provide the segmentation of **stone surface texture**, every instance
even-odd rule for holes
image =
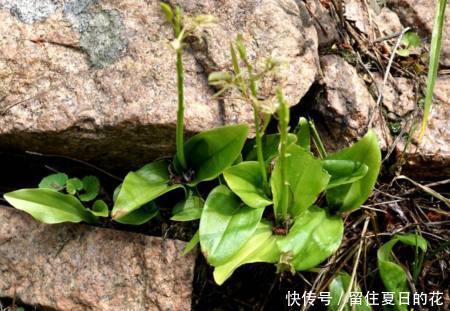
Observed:
[[[429,42],[431,41],[431,37],[436,9],[438,1],[432,0],[387,0],[387,4],[391,9],[397,13],[400,19],[405,26],[410,26]],[[442,40],[442,48],[441,65],[450,66],[450,11],[447,6],[445,17],[444,32]]]
[[[320,0],[306,0],[305,5],[307,9],[310,13],[312,21],[316,29],[318,36],[319,48],[326,48],[337,42],[340,40],[338,31],[339,27],[336,19],[331,14],[330,10],[325,7]]]
[[[340,57],[335,55],[327,55],[320,58],[323,75],[322,83],[325,89],[324,93],[319,95],[318,100],[313,109],[317,117],[317,125],[321,133],[324,143],[329,150],[336,150],[347,146],[354,142],[366,132],[370,121],[371,116],[375,113],[373,126],[380,140],[380,145],[382,149],[386,149],[391,138],[385,126],[376,109],[376,103],[366,87],[365,83],[359,76],[355,68],[353,67]]]
[[[217,23],[203,32],[203,42],[194,46],[195,57],[208,72],[217,71],[226,71],[232,69],[229,48],[230,43],[236,39],[237,35],[241,34],[245,42],[250,61],[260,67],[268,56],[272,56],[283,60],[287,64],[279,69],[278,76],[283,77],[282,82],[278,79],[268,79],[259,83],[259,97],[266,99],[273,97],[277,86],[282,86],[285,92],[286,98],[291,105],[297,104],[310,87],[317,77],[318,61],[317,50],[318,42],[316,30],[304,5],[293,0],[267,0],[235,1],[208,0],[204,1],[186,0],[175,1],[171,0],[172,5],[179,5],[189,14],[212,14],[218,18]],[[252,122],[253,114],[250,105],[236,99],[235,93],[224,99],[224,110],[226,123]]]
[[[195,252],[184,256],[180,255],[185,243],[177,240],[166,240],[156,237],[152,237],[77,224],[46,225],[38,223],[29,216],[14,209],[0,206],[0,297],[16,297],[27,304],[60,310],[191,310],[191,297]]]
[[[401,141],[396,150],[399,157],[403,157],[406,162],[404,170],[411,176],[438,178],[447,178],[450,174],[450,80],[450,76],[442,76],[437,79],[434,94],[434,100],[428,122],[428,126],[422,140],[419,145],[416,139],[419,131],[416,131],[411,144],[408,144],[405,151],[406,140]]]
[[[68,155],[114,167],[135,167],[155,158],[171,154],[174,150],[177,97],[176,86],[175,55],[169,43],[173,36],[171,28],[161,13],[158,1],[129,0],[99,1],[89,0],[27,1],[0,0],[0,148]],[[185,52],[185,65],[186,129],[188,134],[230,123],[252,120],[252,114],[248,106],[231,96],[219,100],[213,97],[215,91],[206,83],[209,71],[228,69],[230,64],[228,46],[238,33],[242,33],[252,59],[260,60],[272,54],[286,60],[291,65],[284,68],[285,81],[276,82],[285,86],[286,95],[292,105],[298,103],[315,79],[318,67],[316,31],[305,11],[292,0],[234,1],[184,1],[178,2],[188,14],[211,14],[217,17],[217,24],[203,31],[201,45]],[[269,96],[265,89],[272,90],[271,85],[263,85],[260,96]]]
[[[418,100],[416,95],[414,83],[412,80],[402,77],[390,77],[383,89],[383,96],[382,103],[389,113],[387,116],[390,120],[397,120],[408,115],[416,109]],[[383,77],[379,74],[374,74],[374,81],[381,90],[383,83]]]

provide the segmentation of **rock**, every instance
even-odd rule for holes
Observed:
[[[50,309],[61,310],[190,310],[193,274],[195,254],[181,255],[185,242],[153,237],[78,224],[47,225],[38,223],[26,214],[8,207],[0,207],[0,297],[16,297],[24,303]]]
[[[358,75],[356,69],[349,64],[343,59],[334,55],[327,55],[320,58],[323,75],[323,84],[325,91],[317,97],[317,102],[313,108],[314,116],[317,121],[316,124],[326,147],[329,151],[334,151],[348,146],[365,134],[371,117],[375,110],[376,103],[367,89],[365,83]],[[373,126],[378,135],[382,149],[386,149],[387,145],[390,141],[390,136],[378,112],[374,118]]]
[[[383,89],[383,98],[382,102],[383,106],[387,109],[387,111],[393,114],[393,120],[395,120],[404,117],[413,111],[414,111],[417,106],[417,99],[415,94],[414,83],[412,80],[402,77],[391,77],[391,79],[388,79],[386,84]],[[383,77],[378,73],[374,74],[375,83],[377,84],[378,88],[382,88],[383,81]]]
[[[30,151],[71,156],[99,164],[104,167],[125,168],[136,167],[158,157],[172,154],[174,150],[177,98],[176,86],[175,55],[169,44],[173,36],[170,26],[166,23],[157,1],[120,0],[116,1],[74,0],[34,1],[14,0],[0,0],[0,78],[0,149]],[[230,123],[253,120],[250,108],[231,96],[219,101],[213,97],[214,90],[207,84],[207,74],[213,70],[229,68],[228,46],[238,33],[242,32],[252,58],[261,58],[274,54],[285,58],[291,64],[284,69],[287,79],[285,88],[287,97],[292,104],[298,103],[315,79],[317,71],[317,34],[307,15],[293,0],[235,1],[179,1],[189,14],[206,13],[216,15],[219,22],[204,33],[206,48],[189,50],[185,52],[186,84],[186,96],[185,126],[188,134]]]
[[[247,47],[249,57],[253,62],[260,63],[270,56],[283,59],[289,64],[280,70],[279,75],[285,77],[283,81],[276,80],[264,81],[260,83],[259,95],[263,98],[268,98],[274,95],[276,87],[282,85],[286,94],[286,98],[291,105],[297,104],[316,79],[318,66],[317,49],[318,43],[317,34],[308,12],[302,3],[297,4],[295,0],[266,0],[232,1],[210,0],[203,1],[187,0],[171,0],[172,5],[179,5],[189,14],[211,14],[217,17],[217,23],[204,31],[204,42],[197,47],[194,46],[196,58],[208,72],[230,70],[232,66],[229,48],[230,42],[234,41],[238,34],[241,34]],[[252,122],[253,114],[250,106],[236,99],[236,94],[232,94],[224,99],[225,121],[231,123]]]
[[[347,20],[353,22],[358,30],[363,33],[367,34],[369,26],[368,23],[368,14],[366,9],[364,3],[358,0],[347,0],[344,5],[344,15]]]
[[[400,19],[405,26],[410,26],[423,37],[427,38],[427,41],[431,41],[431,37],[436,9],[438,2],[433,0],[387,0],[388,6],[399,15]],[[442,41],[442,45],[441,64],[445,66],[450,66],[450,9],[447,7],[445,15],[444,31]]]
[[[68,6],[61,5],[54,14],[39,22],[31,25],[25,24],[7,10],[0,10],[0,42],[0,99],[0,148],[11,150],[27,150],[73,156],[109,167],[121,168],[139,165],[157,157],[170,155],[174,149],[177,98],[175,68],[175,56],[169,45],[172,33],[160,11],[159,2],[125,1],[105,1],[83,7],[78,4],[78,11]],[[191,54],[185,54],[186,79],[186,131],[190,133],[223,125],[220,104],[213,96],[213,91],[209,88],[204,71]],[[84,23],[86,28],[80,35],[75,29]],[[69,22],[75,19],[79,21],[76,25]]]
[[[329,10],[323,6],[321,0],[306,0],[306,6],[310,14],[318,35],[319,47],[322,48],[326,48],[339,41],[338,24],[335,18],[331,17]]]
[[[428,126],[421,143],[417,142],[418,131],[416,131],[405,152],[406,139],[401,141],[396,147],[397,153],[397,158],[404,158],[404,171],[408,176],[438,178],[447,178],[450,174],[450,127],[449,123],[450,115],[450,76],[442,76],[437,79],[436,83],[432,108],[428,121]]]
[[[401,32],[404,28],[397,14],[389,9],[385,7],[381,8],[379,15],[373,12],[372,13],[373,19],[380,33],[380,36],[386,36]],[[395,40],[395,39],[391,41],[395,44]]]

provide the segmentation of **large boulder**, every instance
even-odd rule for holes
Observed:
[[[208,72],[217,71],[226,71],[232,69],[229,47],[231,42],[240,34],[246,43],[248,55],[251,62],[260,67],[264,64],[265,59],[271,56],[282,60],[286,65],[279,68],[278,76],[284,79],[269,79],[261,81],[258,95],[262,98],[274,97],[276,87],[282,86],[286,94],[286,98],[291,105],[296,105],[309,89],[315,80],[318,72],[318,42],[317,33],[307,9],[301,2],[292,0],[266,0],[234,1],[208,0],[204,1],[186,0],[171,0],[172,5],[179,5],[189,14],[212,14],[218,18],[218,22],[204,31],[204,42],[194,47],[195,56]],[[235,93],[231,93],[229,97],[225,96],[223,101],[224,105],[225,121],[229,123],[252,122],[253,116],[251,106],[238,99]]]
[[[185,256],[181,254],[185,243],[180,241],[140,235],[135,233],[123,232],[78,224],[47,225],[38,223],[25,213],[0,205],[0,297],[15,297],[27,304],[58,310],[190,310],[194,264],[196,255],[192,253]]]
[[[173,37],[171,27],[166,23],[157,1],[118,0],[114,1],[76,0],[40,1],[0,0],[0,107],[0,149],[25,150],[73,156],[116,168],[136,166],[162,155],[170,155],[174,149],[174,134],[177,100],[174,52],[169,43]],[[219,100],[213,97],[214,90],[206,84],[209,71],[229,68],[229,43],[241,32],[253,58],[263,58],[272,54],[286,59],[290,65],[285,68],[287,79],[285,83],[287,96],[292,104],[296,104],[315,80],[317,69],[317,35],[304,9],[293,0],[235,1],[186,1],[178,2],[188,14],[208,13],[218,17],[218,23],[205,31],[202,47],[185,52],[186,82],[186,129],[188,134],[229,123],[244,121],[250,122],[252,114],[248,106],[231,96]]]

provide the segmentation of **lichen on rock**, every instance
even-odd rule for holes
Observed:
[[[87,28],[81,33],[80,46],[88,55],[92,66],[98,68],[102,68],[113,63],[126,52],[127,42],[123,34],[124,27],[119,12],[115,11],[108,11],[104,10],[97,13],[89,13],[90,17]]]
[[[0,8],[2,8],[10,10],[10,13],[15,16],[23,22],[29,24],[31,24],[37,21],[40,21],[46,18],[55,12],[59,5],[57,1],[53,0],[0,0]]]

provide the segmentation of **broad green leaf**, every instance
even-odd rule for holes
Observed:
[[[339,248],[343,235],[344,228],[342,219],[337,216],[329,216],[324,209],[312,206],[296,218],[287,235],[282,237],[278,240],[277,244],[281,253],[289,254],[292,257],[291,264],[296,271],[300,271],[307,270],[316,266],[322,262],[335,252]]]
[[[159,209],[158,208],[154,202],[150,202],[141,207],[122,217],[114,220],[115,221],[122,224],[133,225],[141,225],[147,222],[153,218],[159,213]]]
[[[248,125],[235,125],[217,128],[203,132],[194,136],[187,141],[184,146],[186,157],[188,167],[194,171],[195,175],[193,181],[188,185],[194,186],[200,182],[214,179],[218,176],[227,168],[232,165],[239,156],[248,134]]]
[[[247,205],[254,208],[260,208],[268,206],[272,203],[265,194],[263,188],[263,183],[258,162],[252,161],[246,161],[231,167],[224,171],[223,175],[230,189]]]
[[[55,173],[57,174],[52,174],[43,178],[40,182],[38,186],[40,188],[46,188],[56,190],[60,190],[64,188],[68,179],[67,175],[63,173]]]
[[[195,246],[200,242],[199,235],[199,230],[196,231],[196,232],[189,242],[186,244],[182,254],[183,256],[185,255],[194,249]]]
[[[364,164],[369,168],[364,177],[350,184],[346,184],[327,190],[326,195],[329,207],[333,210],[338,210],[341,212],[346,212],[354,210],[360,207],[367,199],[371,194],[376,182],[380,170],[381,162],[381,153],[375,132],[371,130],[359,141],[350,147],[328,156],[326,160],[347,160],[359,162]]]
[[[323,165],[324,169],[331,175],[331,179],[327,186],[327,189],[331,189],[344,184],[348,184],[358,180],[362,178],[367,174],[368,170],[368,166],[362,163],[354,161],[344,160],[324,160]]]
[[[176,221],[190,221],[200,219],[203,209],[204,202],[199,196],[194,194],[190,193],[187,198],[177,203],[173,210],[173,215],[171,220]]]
[[[109,213],[108,207],[106,203],[102,200],[96,200],[93,205],[92,208],[92,212],[95,216],[102,217],[108,217]]]
[[[24,211],[31,215],[34,218],[44,223],[50,224],[66,222],[72,222],[77,223],[83,221],[90,223],[94,223],[98,220],[93,214],[84,207],[78,199],[71,195],[61,193],[54,190],[40,188],[42,189],[23,189],[11,192],[5,194],[4,197],[13,207]]]
[[[262,136],[262,141],[263,157],[266,163],[270,163],[278,154],[279,150],[278,151],[280,140],[280,134],[270,134]],[[245,157],[244,157],[246,161],[257,161],[257,156],[255,140],[253,139],[248,142],[245,147],[247,153]],[[297,140],[296,135],[292,134],[288,134],[288,145],[294,144]]]
[[[294,144],[288,147],[287,151],[289,155],[287,158],[288,174],[287,179],[292,196],[292,202],[290,203],[289,212],[291,216],[295,217],[312,205],[316,200],[320,193],[324,191],[329,181],[330,177],[323,169],[321,161],[315,158],[308,152]],[[280,204],[279,197],[281,189],[281,168],[277,160],[271,178],[271,186],[273,194],[273,199],[276,211]]]
[[[310,129],[308,120],[306,118],[300,117],[298,125],[296,131],[297,140],[297,144],[305,150],[310,152],[310,146],[311,140],[310,133]]]
[[[277,247],[276,242],[279,237],[272,234],[272,225],[265,222],[260,222],[252,235],[237,253],[236,253],[222,265],[215,267],[213,275],[215,281],[218,285],[222,285],[232,274],[236,269],[245,264],[260,262],[275,263],[279,260],[280,253]]]
[[[235,195],[223,184],[217,187],[208,195],[200,221],[199,229],[201,249],[208,262],[213,266],[222,265],[238,251],[252,235],[261,219],[264,208],[257,209],[246,206],[242,206],[239,198]]]
[[[427,241],[422,237],[416,234],[408,234],[404,235],[396,235],[391,240],[380,247],[377,252],[378,267],[381,278],[387,290],[395,293],[394,298],[397,310],[404,311],[408,310],[407,306],[399,303],[399,292],[409,292],[406,271],[399,265],[395,262],[392,256],[392,250],[395,245],[399,241],[407,245],[419,248],[425,253],[427,249]]]
[[[119,220],[123,221],[124,216],[140,208],[145,204],[174,189],[182,187],[181,185],[170,185],[170,179],[168,169],[168,163],[164,161],[156,161],[146,165],[137,171],[128,173],[122,184],[112,211],[112,218],[115,220]]]
[[[100,183],[97,177],[93,176],[89,175],[91,176],[86,176],[82,179],[83,187],[84,192],[81,194],[79,194],[79,199],[86,202],[90,201],[96,198],[99,192],[100,188]]]
[[[83,189],[83,183],[80,179],[76,178],[70,178],[69,180],[68,178],[66,185],[66,189],[67,193],[74,195],[79,191]]]
[[[329,289],[331,298],[330,304],[328,307],[329,311],[339,311],[340,302],[342,303],[346,292],[361,292],[360,287],[356,283],[353,289],[349,289],[351,277],[348,273],[344,272],[339,272],[329,285]],[[372,310],[371,306],[370,306],[365,298],[361,298],[361,304],[355,304],[351,305],[348,301],[342,311],[352,311],[353,306],[355,311],[368,311]]]

